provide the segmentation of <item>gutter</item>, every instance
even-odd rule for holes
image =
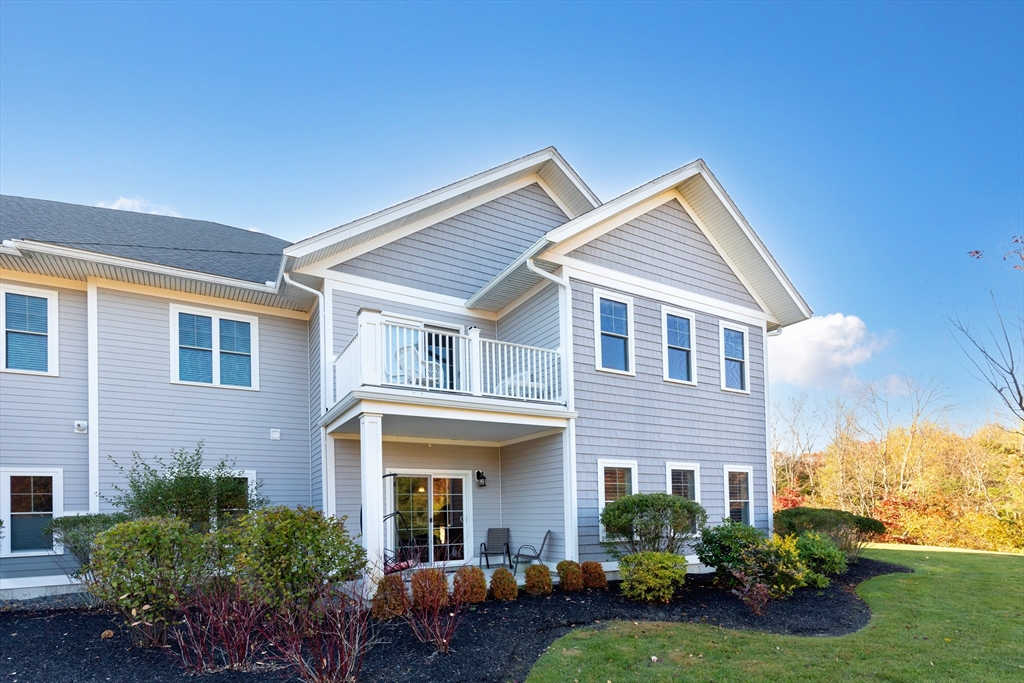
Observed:
[[[318,300],[318,306],[320,318],[319,331],[319,355],[321,359],[321,416],[327,412],[326,402],[327,382],[327,367],[324,352],[326,348],[326,311],[324,294],[320,291],[307,286],[292,280],[286,272],[282,272],[281,276],[284,282],[301,290],[314,294]]]

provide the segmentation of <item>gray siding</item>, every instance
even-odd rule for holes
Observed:
[[[759,309],[757,303],[725,261],[696,225],[679,202],[673,199],[659,207],[570,252],[569,256],[591,263],[741,305]]]
[[[317,509],[323,509],[322,430],[319,425],[321,414],[321,358],[320,335],[321,319],[319,301],[313,307],[309,323],[307,336],[308,344],[309,405],[310,491],[310,504]]]
[[[514,553],[521,544],[531,544],[539,549],[546,530],[554,532],[543,554],[544,561],[552,565],[566,558],[565,543],[563,472],[563,437],[561,433],[501,447],[501,469],[502,505],[504,525],[510,528],[511,547]]]
[[[10,579],[49,576],[60,576],[69,574],[76,570],[78,565],[71,554],[57,555],[22,557],[5,557],[0,560],[0,579]]]
[[[502,341],[553,349],[559,346],[560,323],[558,286],[550,284],[525,302],[497,321],[497,338]]]
[[[88,420],[87,309],[86,292],[57,288],[58,296],[59,377],[8,373],[0,374],[0,467],[63,467],[65,511],[88,511],[88,434],[74,434],[73,423],[77,420]],[[51,291],[56,288],[32,286]]]
[[[310,504],[309,373],[308,327],[306,321],[259,315],[260,391],[174,384],[170,382],[170,300],[100,288],[99,299],[100,490],[105,496],[113,493],[112,486],[123,479],[107,456],[128,465],[135,450],[148,459],[159,457],[166,460],[172,449],[193,447],[203,440],[210,465],[227,456],[241,469],[255,469],[264,486],[262,491],[275,503],[293,505]],[[280,428],[282,440],[272,441],[269,437],[270,428]]]
[[[636,339],[636,377],[601,372],[595,369],[592,285],[573,280],[575,402],[580,415],[576,423],[578,497],[581,559],[606,559],[598,540],[598,458],[637,460],[639,492],[660,492],[666,489],[665,461],[700,462],[700,497],[712,523],[720,521],[725,514],[723,467],[732,464],[753,466],[753,522],[759,528],[767,530],[769,510],[765,431],[763,343],[761,328],[748,327],[750,395],[738,394],[721,390],[719,362],[719,318],[696,312],[695,349],[697,387],[664,382],[662,374],[660,303],[634,296]]]
[[[538,184],[533,184],[412,234],[334,267],[338,271],[453,296],[467,298],[490,280],[548,231],[568,221],[567,217]]]

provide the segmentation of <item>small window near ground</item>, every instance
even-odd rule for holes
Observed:
[[[746,333],[741,330],[723,326],[721,330],[722,334],[722,356],[723,388],[738,391],[748,392],[747,356]]]
[[[53,549],[52,537],[43,532],[43,528],[53,519],[54,509],[53,476],[10,476],[10,552],[44,551]]]
[[[671,494],[691,500],[696,500],[695,492],[696,488],[695,474],[693,470],[685,469],[672,469],[670,476],[670,480]]]
[[[727,486],[728,490],[729,518],[734,521],[751,525],[750,502],[750,473],[746,471],[727,471]]]
[[[679,311],[663,309],[663,329],[664,379],[684,383],[695,383],[693,351],[694,319],[692,315]]]
[[[599,512],[608,504],[633,494],[638,491],[637,470],[637,465],[635,461],[619,460],[598,460],[598,498]],[[604,540],[604,529],[600,526],[600,538]]]

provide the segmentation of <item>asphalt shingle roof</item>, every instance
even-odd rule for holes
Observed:
[[[5,195],[0,195],[0,240],[21,239],[42,242],[263,284],[276,280],[282,259],[282,250],[291,243],[269,235],[206,221],[147,214]]]

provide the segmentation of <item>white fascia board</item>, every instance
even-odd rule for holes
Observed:
[[[502,285],[507,277],[525,265],[528,260],[535,257],[539,253],[550,247],[552,243],[547,239],[542,237],[487,283],[465,302],[466,307],[472,309],[484,298]]]
[[[551,154],[551,161],[560,169],[595,208],[601,205],[602,203],[595,193],[586,184],[574,169],[554,147],[547,148]]]

